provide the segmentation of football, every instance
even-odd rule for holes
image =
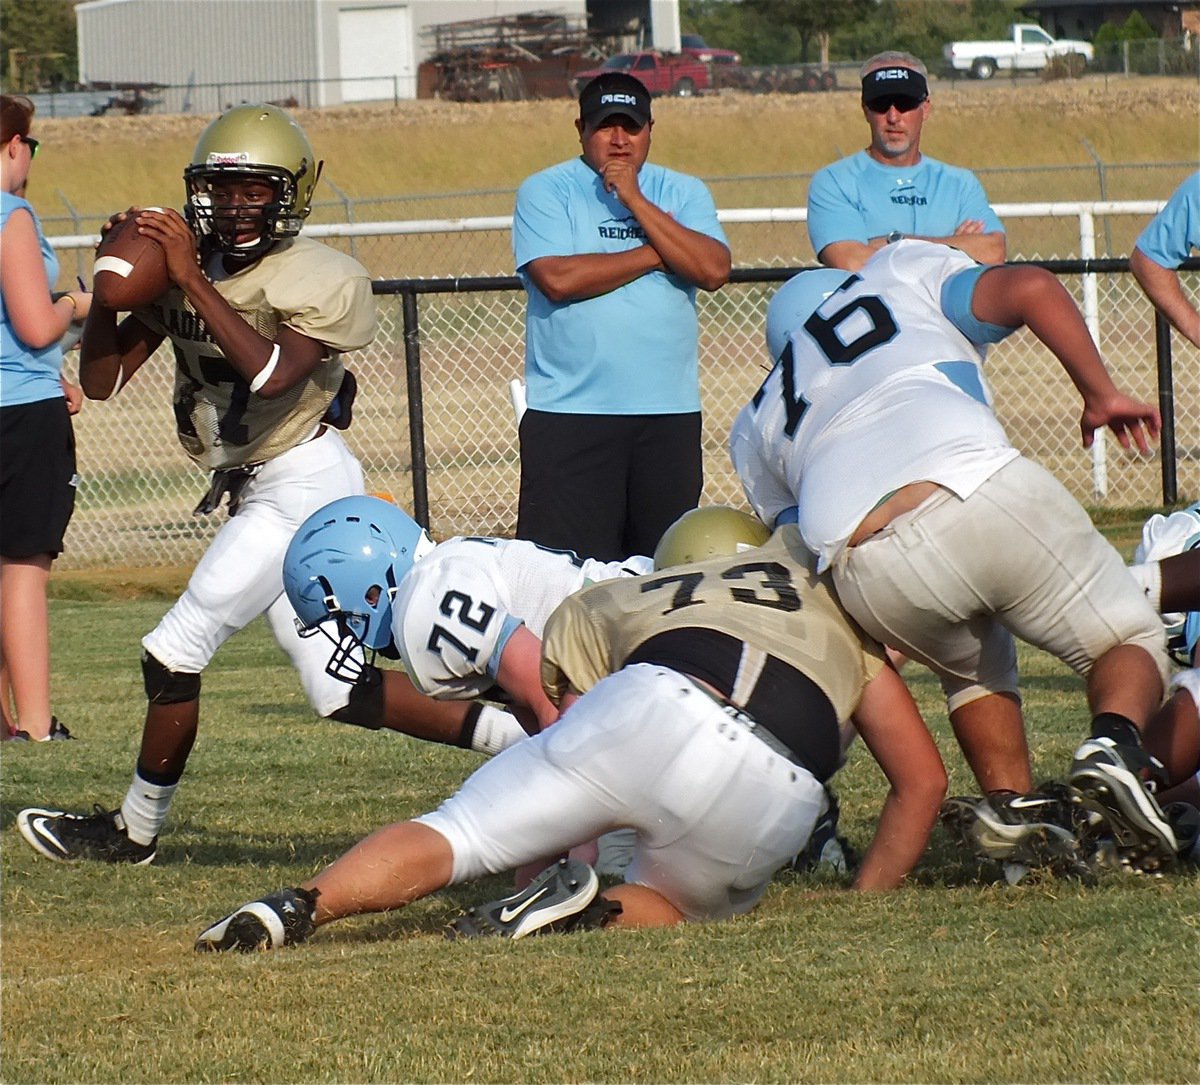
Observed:
[[[93,288],[95,299],[108,309],[127,311],[152,303],[171,286],[164,251],[158,242],[138,233],[135,215],[131,215],[110,228],[103,236],[97,249],[93,270]]]

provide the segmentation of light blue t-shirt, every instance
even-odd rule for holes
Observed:
[[[529,407],[547,412],[628,415],[685,413],[699,411],[698,344],[695,287],[671,273],[655,271],[598,297],[558,304],[545,297],[524,270],[531,261],[541,257],[624,251],[646,243],[640,225],[614,194],[605,192],[599,175],[580,156],[530,176],[518,189],[513,224],[513,247],[516,267],[527,291],[525,372]],[[701,180],[646,162],[637,174],[642,194],[684,226],[727,244],[711,195]]]
[[[64,397],[60,376],[62,365],[62,349],[57,341],[39,350],[30,349],[15,334],[0,293],[0,406],[10,406]],[[32,216],[43,257],[48,283],[55,284],[59,272],[59,261],[43,234],[38,217],[28,202],[7,192],[0,191],[0,231],[4,228],[14,210],[25,209]]]
[[[1183,182],[1172,195],[1163,209],[1151,221],[1136,240],[1136,247],[1157,264],[1167,269],[1175,269],[1188,257],[1192,249],[1200,249],[1200,170]]]
[[[897,167],[881,164],[864,150],[826,166],[814,174],[809,187],[807,228],[815,254],[831,243],[841,241],[865,242],[897,230],[906,235],[941,237],[952,235],[963,221],[974,218],[984,222],[985,233],[1004,232],[1004,227],[989,204],[984,189],[971,171],[924,156],[912,167]]]

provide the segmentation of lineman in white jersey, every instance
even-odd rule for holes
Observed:
[[[822,270],[798,275],[772,304],[787,331],[774,334],[778,363],[732,427],[730,452],[751,503],[767,523],[791,508],[807,544],[833,576],[842,603],[870,634],[931,667],[942,681],[955,734],[985,794],[1029,792],[1032,784],[1020,710],[1014,634],[1054,654],[1085,677],[1093,718],[1091,736],[1077,751],[1069,779],[1106,813],[1131,855],[1173,860],[1176,842],[1170,827],[1138,776],[1147,768],[1139,734],[1160,702],[1168,670],[1160,623],[1115,550],[1096,531],[1083,509],[1049,473],[1016,452],[993,413],[982,366],[986,346],[1025,324],[1053,351],[1085,399],[1081,426],[1086,447],[1099,427],[1108,426],[1126,449],[1135,444],[1144,454],[1159,428],[1158,412],[1114,387],[1073,299],[1049,272],[1033,267],[981,267],[953,248],[904,240],[879,251],[856,276]]]
[[[1145,584],[1147,596],[1163,614],[1168,649],[1182,669],[1176,671],[1170,680],[1168,699],[1146,728],[1146,745],[1165,765],[1169,786],[1158,796],[1169,816],[1173,811],[1171,804],[1183,803],[1200,808],[1200,501],[1168,515],[1156,514],[1147,520],[1134,558],[1139,564],[1130,568]],[[1200,840],[1191,852],[1193,861],[1200,860]]]
[[[530,733],[548,726],[559,714],[541,689],[539,670],[541,635],[548,616],[563,599],[591,583],[650,571],[652,559],[635,555],[623,562],[602,562],[520,540],[484,537],[456,537],[437,544],[398,506],[374,497],[362,496],[338,500],[312,514],[298,529],[284,557],[284,587],[306,633],[322,633],[337,645],[326,669],[344,682],[371,681],[365,651],[377,651],[401,660],[408,678],[422,695],[438,700],[468,700],[500,690],[523,714]],[[507,734],[503,746],[523,736],[520,730]]]

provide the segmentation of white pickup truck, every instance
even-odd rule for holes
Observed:
[[[944,46],[943,55],[949,67],[957,71],[969,72],[972,77],[979,79],[989,79],[999,70],[1042,70],[1051,58],[1077,54],[1090,64],[1095,54],[1092,45],[1086,42],[1067,39],[1054,39],[1037,24],[1011,24],[1009,39],[994,41],[964,41],[952,42]]]

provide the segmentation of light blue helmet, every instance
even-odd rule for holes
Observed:
[[[817,269],[799,273],[784,283],[774,295],[768,306],[766,318],[766,343],[773,363],[778,361],[792,334],[829,296],[845,283],[852,273],[843,270]]]
[[[393,643],[392,604],[398,585],[415,561],[435,546],[425,531],[396,504],[371,496],[350,496],[325,505],[301,524],[286,551],[283,564],[284,589],[298,617],[297,623],[302,635],[322,631],[337,647],[326,670],[344,681],[355,682],[365,661],[364,649],[387,650]]]

